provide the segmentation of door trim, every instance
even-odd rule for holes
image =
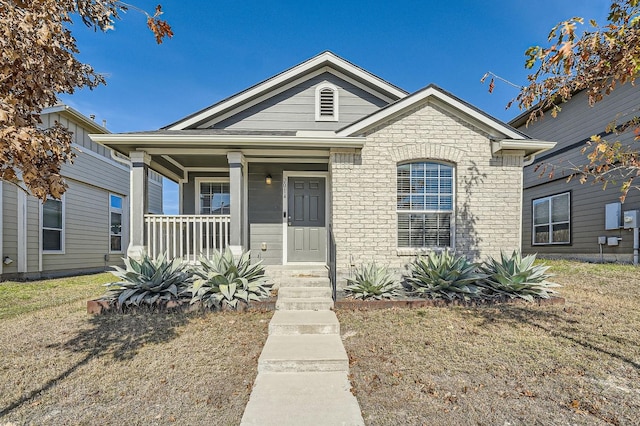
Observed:
[[[283,265],[293,264],[297,264],[301,265],[306,264],[327,265],[328,248],[325,252],[325,262],[288,262],[288,245],[287,230],[288,226],[287,222],[288,198],[288,181],[289,177],[321,177],[325,178],[325,227],[329,230],[330,216],[330,176],[329,172],[315,171],[284,171],[283,172],[283,207],[282,212],[283,228],[282,236],[283,246]],[[329,234],[327,231],[327,243],[328,245]]]

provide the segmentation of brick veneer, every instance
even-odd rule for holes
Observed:
[[[430,100],[421,105],[369,131],[362,151],[333,149],[331,156],[332,204],[333,229],[336,243],[337,267],[341,276],[348,272],[350,265],[358,265],[372,261],[398,269],[402,268],[415,257],[417,251],[397,248],[396,166],[404,161],[437,160],[453,163],[455,167],[455,250],[475,260],[498,255],[501,250],[510,251],[520,247],[521,196],[523,151],[516,151],[504,156],[492,156],[489,134],[450,113],[446,108]]]

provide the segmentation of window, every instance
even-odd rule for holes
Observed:
[[[110,217],[110,252],[122,252],[123,208],[123,199],[121,196],[110,194],[110,207],[109,211]]]
[[[198,182],[199,194],[199,206],[198,213],[204,215],[226,215],[230,214],[230,192],[228,179],[224,181],[202,181]]]
[[[570,244],[570,193],[568,192],[551,196],[533,200],[533,245],[558,244]]]
[[[42,248],[43,252],[64,252],[64,198],[59,200],[53,199],[47,199],[42,208]]]
[[[415,162],[397,166],[397,203],[398,225],[398,247],[426,248],[451,247],[452,243],[452,218],[454,201],[453,174],[453,166],[432,162]]]
[[[316,121],[338,121],[338,88],[332,85],[327,83],[316,87]]]

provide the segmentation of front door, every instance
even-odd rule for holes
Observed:
[[[325,211],[325,177],[288,177],[287,242],[287,262],[326,262],[326,234]]]

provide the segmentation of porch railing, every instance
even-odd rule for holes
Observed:
[[[153,257],[166,252],[169,258],[179,257],[189,261],[196,262],[200,254],[209,256],[213,250],[221,251],[229,245],[230,221],[230,215],[145,215],[145,244],[149,255]]]

